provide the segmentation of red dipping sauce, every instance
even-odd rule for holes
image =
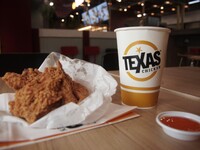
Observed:
[[[172,116],[165,116],[161,118],[160,117],[160,121],[164,124],[168,126],[179,130],[190,131],[195,132],[199,132],[200,130],[200,123],[194,120],[182,117]]]

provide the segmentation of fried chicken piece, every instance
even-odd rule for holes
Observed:
[[[76,103],[80,102],[81,101],[89,95],[89,92],[85,86],[81,85],[81,84],[74,81],[71,81],[73,80],[69,77],[70,76],[66,74],[62,68],[61,64],[59,63],[57,63],[58,68],[59,68],[63,71],[61,71],[64,78],[64,82],[62,90],[63,96],[66,103],[69,101],[70,97],[69,95],[72,93],[69,94],[68,91],[70,90],[66,88],[70,87],[65,85],[69,84],[69,80],[70,82],[71,85],[72,83],[72,89],[71,89],[73,93],[73,96],[75,96],[77,100]]]
[[[24,86],[23,88],[16,92],[15,99],[16,100],[9,102],[10,108],[10,112],[15,116],[23,118],[29,123],[32,123],[52,110],[62,105],[62,97],[60,93],[56,91],[56,89],[58,90],[60,89],[56,87],[59,85],[59,80],[54,81],[50,80],[49,81],[47,80],[46,82],[42,83],[33,82]],[[52,87],[54,90],[51,90]]]
[[[45,115],[51,111],[59,107],[64,104],[66,104],[70,102],[74,102],[77,103],[84,98],[89,95],[89,93],[87,89],[83,86],[73,81],[72,81],[71,77],[64,72],[60,63],[58,61],[57,66],[59,67],[52,67],[46,68],[44,72],[39,75],[35,76],[35,78],[27,83],[20,89],[16,92],[15,96],[15,100],[9,103],[10,107],[10,112],[14,115],[25,119],[28,123],[32,123],[38,119]],[[76,90],[77,92],[73,91]],[[83,91],[83,93],[80,92]]]
[[[37,69],[27,68],[29,69],[25,69],[22,73],[22,74],[13,73],[11,72],[7,72],[2,78],[3,81],[10,87],[16,91],[20,89],[35,78],[36,77],[39,75],[41,75],[41,71],[40,73]]]
[[[84,87],[86,86],[84,86],[79,83],[73,81],[73,92],[76,97],[80,103],[80,101],[81,101],[89,95],[89,91]]]

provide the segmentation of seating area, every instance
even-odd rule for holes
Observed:
[[[74,58],[78,55],[79,51],[77,47],[75,46],[62,46],[60,49],[60,53],[67,56],[71,58]]]
[[[180,56],[179,66],[183,66],[184,65],[189,66],[187,65],[192,66],[199,66],[200,56],[200,48],[189,48],[187,52],[188,53],[182,54],[183,53],[178,53],[179,58]]]
[[[85,59],[90,62],[95,63],[97,63],[97,58],[100,53],[100,48],[97,46],[85,46],[83,51]]]
[[[102,66],[103,67],[107,70],[117,70],[119,69],[118,64],[118,56],[117,49],[115,48],[107,48],[104,53],[101,59],[101,62],[100,62]],[[98,64],[97,60],[100,54],[100,48],[97,46],[85,46],[83,49],[83,59],[90,62]],[[76,58],[76,57],[79,53],[79,51],[77,47],[75,46],[62,46],[60,49],[60,53],[67,56],[71,58]]]
[[[106,49],[102,59],[103,63],[102,64],[105,69],[109,71],[110,70],[117,70],[119,69],[118,64],[118,56],[117,49],[109,48],[107,49]]]

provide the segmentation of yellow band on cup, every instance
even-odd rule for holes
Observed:
[[[137,87],[125,85],[120,83],[121,87],[126,88],[124,89],[137,90],[148,91],[159,90],[160,86],[152,87]]]
[[[159,91],[151,93],[138,93],[126,91],[122,89],[121,88],[121,93],[122,103],[128,105],[132,106],[136,106],[146,108],[155,106],[157,103],[159,92]]]

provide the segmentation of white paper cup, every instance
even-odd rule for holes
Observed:
[[[131,27],[119,28],[115,30],[117,39],[118,55],[119,64],[120,78],[121,93],[122,103],[128,105],[137,106],[140,108],[150,108],[156,105],[159,93],[162,70],[165,65],[165,60],[166,52],[170,30],[166,28],[156,27],[150,27],[144,26],[142,27]]]

